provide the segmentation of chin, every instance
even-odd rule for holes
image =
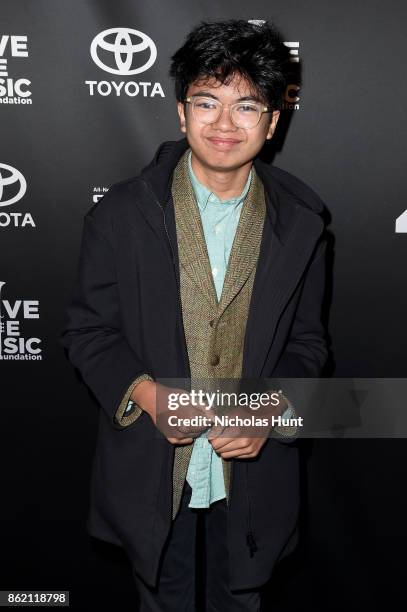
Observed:
[[[201,154],[200,152],[194,153],[204,164],[212,167],[216,166],[225,167],[239,167],[247,162],[247,160],[238,155],[234,152],[226,151],[210,151],[210,153],[206,150]]]
[[[211,166],[216,165],[226,166],[235,165],[241,165],[237,156],[229,154],[225,152],[226,153],[216,153],[209,155],[207,154],[200,156],[200,160],[204,163]]]

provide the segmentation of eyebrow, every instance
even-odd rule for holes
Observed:
[[[236,102],[247,101],[252,101],[257,102],[263,104],[263,102],[259,97],[255,96],[245,96],[240,98],[239,97],[236,101]],[[204,96],[212,98],[217,100],[220,101],[219,98],[212,94],[204,90],[201,90],[190,95],[193,96]]]

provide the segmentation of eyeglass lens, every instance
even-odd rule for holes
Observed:
[[[233,123],[238,127],[249,128],[256,126],[260,120],[261,112],[259,105],[251,102],[241,102],[233,105],[230,110]],[[221,114],[223,105],[216,100],[210,98],[198,97],[192,98],[194,116],[199,121],[203,123],[212,123],[217,121]]]

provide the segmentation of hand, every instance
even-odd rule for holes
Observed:
[[[236,458],[253,458],[257,456],[267,440],[271,427],[271,423],[269,426],[265,425],[259,426],[252,425],[248,426],[216,426],[212,427],[207,437],[213,448],[218,455],[225,459]],[[268,405],[264,403],[259,410],[250,410],[249,412],[256,416],[269,419],[277,414],[282,414],[287,407],[286,401],[282,396],[277,405],[270,401]],[[249,415],[240,408],[236,408],[226,413],[229,417],[238,416],[245,418]],[[246,436],[249,431],[251,436]]]
[[[231,438],[224,435],[220,437],[212,437],[213,433],[208,436],[209,443],[210,442],[213,448],[218,455],[225,459],[236,458],[251,458],[256,457],[267,440],[267,436],[252,438],[254,437],[247,438],[243,437],[237,438],[235,437]]]
[[[186,405],[180,404],[176,410],[169,410],[169,394],[182,394],[184,397],[190,394],[183,389],[170,387],[151,381],[143,381],[137,385],[133,392],[131,399],[140,406],[141,409],[148,413],[154,424],[157,428],[167,439],[171,444],[189,444],[205,430],[211,425],[214,414],[213,410],[208,409],[207,404],[202,402],[194,404],[188,402]],[[194,418],[192,417],[201,417],[200,422],[196,424],[192,425],[185,424],[185,420]],[[175,417],[176,424],[169,424],[168,417]]]

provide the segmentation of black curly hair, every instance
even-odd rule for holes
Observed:
[[[281,109],[290,70],[290,51],[283,41],[280,33],[273,24],[266,22],[259,24],[249,22],[242,19],[211,22],[202,22],[189,33],[182,47],[178,49],[172,57],[169,74],[174,80],[176,101],[184,102],[190,84],[198,80],[214,77],[227,86],[236,74],[247,80],[253,91],[273,109]]]

